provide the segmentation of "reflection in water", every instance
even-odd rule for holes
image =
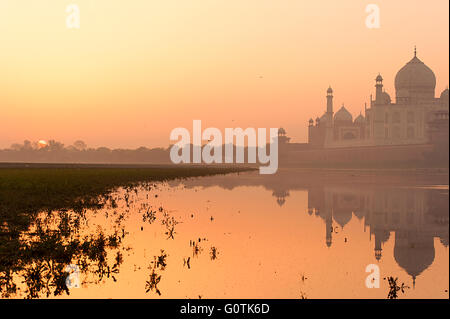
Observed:
[[[389,240],[392,231],[395,235],[394,258],[398,265],[410,275],[414,286],[417,277],[432,264],[435,258],[434,238],[438,238],[447,249],[449,238],[449,216],[448,175],[394,177],[390,176],[378,177],[374,174],[349,172],[337,173],[318,172],[314,175],[309,172],[285,170],[273,176],[257,177],[249,175],[236,179],[221,177],[221,182],[216,179],[198,179],[186,184],[186,188],[199,186],[210,187],[217,185],[227,189],[232,189],[241,185],[252,186],[261,185],[272,191],[278,205],[283,206],[290,195],[290,190],[304,189],[308,190],[308,214],[317,216],[324,221],[326,247],[332,247],[333,235],[345,227],[353,217],[364,220],[364,226],[369,228],[370,239],[374,241],[374,256],[378,262],[382,257],[383,244]],[[389,277],[390,292],[389,297],[397,296],[396,292],[408,288],[403,284],[399,287],[393,277]],[[410,185],[411,181],[419,185]],[[435,187],[437,182],[440,187]]]
[[[157,286],[161,279],[161,275],[158,275],[155,271],[157,270],[164,271],[167,265],[166,258],[167,258],[167,254],[162,249],[160,253],[160,256],[154,256],[154,260],[149,267],[151,271],[150,277],[148,281],[146,281],[146,294],[150,291],[154,291],[159,295],[161,295],[161,293]]]
[[[398,297],[398,292],[405,293],[406,289],[407,289],[411,288],[403,283],[400,285],[397,283],[398,279],[391,276],[387,278],[389,285],[388,299],[397,299]],[[385,278],[384,278],[385,280],[387,279]]]
[[[306,298],[339,297],[373,298],[422,297],[448,297],[448,286],[438,288],[430,281],[448,282],[448,247],[449,227],[447,174],[380,174],[366,171],[320,171],[280,170],[275,176],[250,173],[174,181],[149,188],[144,185],[122,189],[106,196],[101,207],[44,212],[12,220],[0,220],[0,292],[3,298],[16,297],[39,298],[57,296],[84,298],[98,297],[189,298],[207,297]],[[382,270],[384,290],[378,294],[364,287],[365,265],[378,262]],[[66,265],[79,266],[82,289],[68,289],[66,285],[67,272]],[[415,282],[423,276],[419,289]],[[435,268],[426,275],[426,270]]]
[[[83,232],[83,228],[87,225],[88,221],[84,212],[77,213],[64,211],[41,213],[34,217],[30,216],[26,231],[18,228],[26,226],[3,222],[0,246],[1,259],[0,268],[0,292],[3,298],[19,296],[29,298],[34,298],[54,296],[69,292],[66,283],[66,279],[70,274],[67,265],[76,264],[82,274],[86,275],[82,284],[97,284],[106,278],[115,279],[114,275],[118,273],[122,260],[121,243],[125,236],[123,229],[116,227],[108,234],[98,227],[95,233]]]
[[[435,256],[434,237],[439,238],[444,247],[448,247],[448,191],[400,188],[393,189],[385,188],[377,188],[362,190],[356,186],[352,188],[325,187],[318,189],[311,189],[308,193],[308,203],[309,213],[318,216],[324,220],[326,232],[326,243],[329,248],[332,244],[333,229],[332,224],[333,219],[342,229],[350,221],[354,214],[356,218],[364,219],[364,225],[370,229],[370,236],[375,240],[374,253],[376,260],[380,260],[382,256],[382,245],[389,240],[391,232],[395,232],[394,257],[399,266],[405,270],[412,278],[414,284],[415,278],[432,264]]]

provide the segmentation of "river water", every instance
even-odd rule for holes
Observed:
[[[81,237],[117,233],[121,243],[107,249],[102,267],[88,267],[101,259],[94,256],[70,260],[75,266],[86,265],[76,276],[81,288],[73,288],[57,297],[64,298],[347,298],[386,298],[392,289],[388,277],[396,279],[394,287],[398,298],[448,298],[449,266],[448,243],[449,239],[448,174],[413,172],[341,171],[281,169],[276,175],[264,176],[254,172],[179,180],[131,189],[120,189],[111,195],[112,204],[96,211],[86,211],[83,219],[76,231]],[[369,288],[366,283],[374,268],[379,270],[379,287]]]

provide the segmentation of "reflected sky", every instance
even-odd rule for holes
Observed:
[[[423,174],[392,172],[381,174],[375,171],[339,171],[282,169],[275,175],[260,175],[256,172],[188,179],[130,189],[121,189],[111,194],[104,208],[85,210],[76,225],[61,227],[61,211],[49,220],[50,212],[39,214],[39,229],[48,229],[59,234],[59,242],[69,242],[72,248],[75,237],[81,252],[72,254],[70,263],[85,263],[81,276],[81,287],[55,296],[59,298],[334,298],[386,298],[389,291],[388,277],[398,278],[398,284],[409,286],[398,298],[448,298],[449,265],[448,244],[449,229],[448,200],[448,174]],[[365,287],[366,268],[370,263],[380,266],[381,286],[378,290]],[[23,241],[35,235],[37,226],[35,222],[21,237]],[[10,297],[23,297],[24,289]],[[37,292],[33,297],[48,297]],[[97,238],[106,237],[106,245]],[[98,254],[91,254],[93,245]],[[46,232],[45,241],[49,242]]]

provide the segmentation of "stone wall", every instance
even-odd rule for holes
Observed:
[[[331,149],[319,149],[307,148],[303,145],[298,145],[291,148],[287,147],[280,154],[280,164],[290,166],[306,164],[317,165],[350,165],[354,164],[358,165],[371,164],[379,165],[396,163],[398,164],[411,162],[423,162],[421,163],[433,162],[434,154],[438,151],[433,144],[422,144],[420,145],[374,146],[358,147],[354,147]]]

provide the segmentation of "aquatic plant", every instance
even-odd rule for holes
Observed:
[[[389,286],[389,290],[388,294],[387,299],[397,299],[398,297],[398,292],[401,291],[401,293],[405,293],[405,290],[410,288],[403,283],[400,285],[397,283],[398,277],[395,278],[391,276],[388,277],[383,279],[386,280],[387,278]]]

